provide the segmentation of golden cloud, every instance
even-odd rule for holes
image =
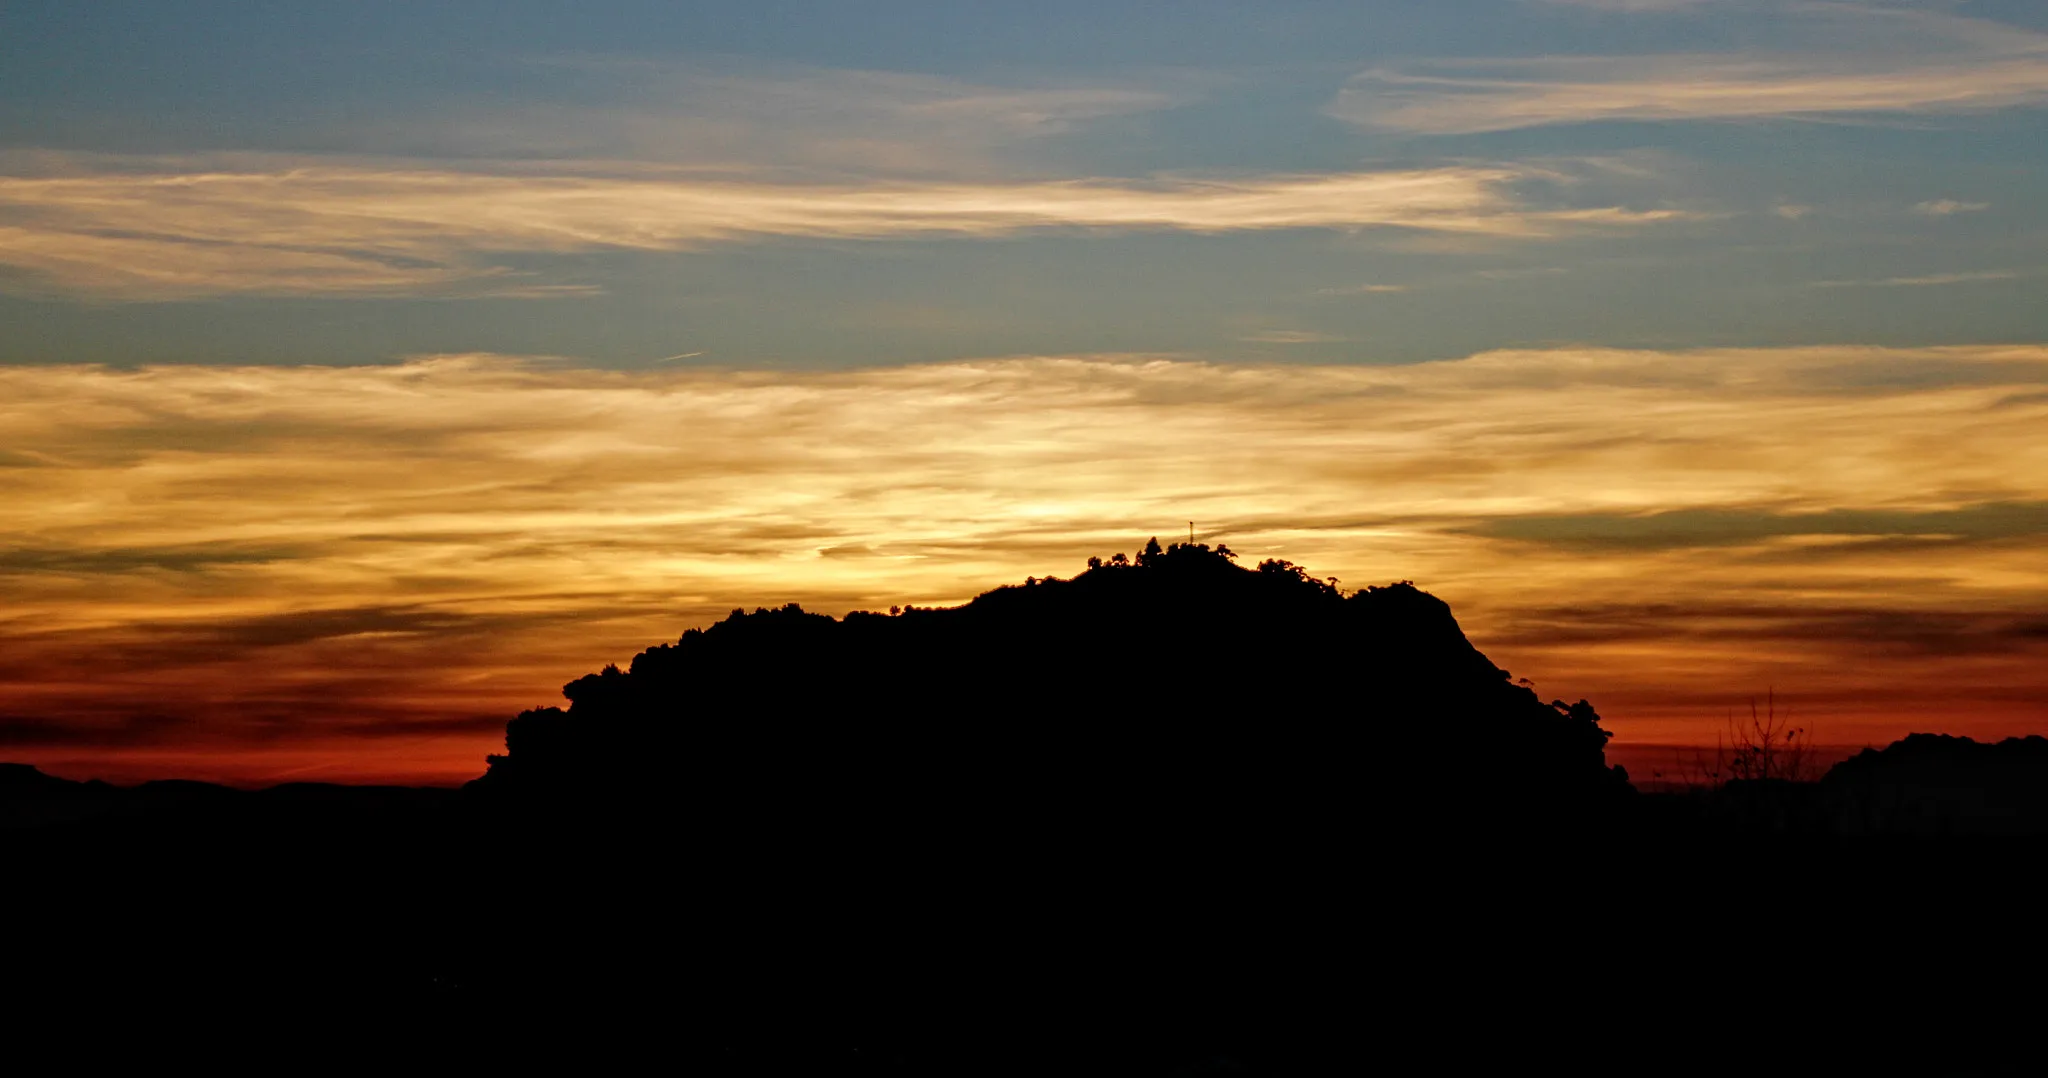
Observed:
[[[1592,697],[1627,740],[1671,740],[1706,731],[1732,700],[1773,685],[1850,737],[1931,726],[1962,731],[2040,721],[2048,568],[2037,557],[2048,519],[2048,347],[1842,348],[1643,352],[1586,349],[1506,352],[1411,366],[1232,366],[1138,357],[1022,358],[837,372],[599,371],[489,356],[441,356],[381,367],[0,368],[0,573],[11,601],[0,619],[0,669],[22,751],[61,761],[161,753],[209,739],[298,766],[309,752],[380,754],[442,779],[472,772],[500,717],[551,699],[561,681],[739,607],[795,601],[827,611],[947,602],[1186,528],[1253,558],[1286,557],[1356,585],[1409,577],[1453,602],[1478,645],[1550,694]]]
[[[117,297],[163,299],[226,293],[398,293],[480,278],[487,284],[509,272],[489,262],[491,254],[684,249],[767,236],[843,239],[1006,236],[1032,230],[1232,232],[1283,229],[1398,229],[1508,237],[1536,237],[1574,230],[1626,227],[1679,218],[1680,212],[1609,208],[1541,210],[1524,205],[1509,189],[1527,175],[1510,167],[1455,167],[1418,170],[1151,181],[768,183],[700,171],[636,168],[623,175],[478,173],[425,168],[269,162],[228,169],[94,169],[67,157],[54,174],[0,176],[0,259],[34,287]]]

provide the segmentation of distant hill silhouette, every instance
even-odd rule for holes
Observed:
[[[97,780],[78,782],[49,775],[28,764],[0,763],[0,833],[55,830],[89,834],[137,826],[286,818],[301,827],[320,822],[329,826],[358,827],[386,818],[433,811],[452,802],[454,792],[443,789],[294,782],[252,791],[192,780],[157,780],[123,788]]]
[[[1988,744],[1957,736],[1915,733],[1880,750],[1868,749],[1834,766],[1819,784],[1834,827],[1851,834],[1953,835],[2048,834],[2048,739],[2037,735]]]
[[[479,794],[582,806],[626,799],[711,813],[741,827],[875,825],[900,833],[973,820],[1015,836],[1050,827],[1130,825],[1165,834],[1259,821],[1407,832],[1481,812],[1498,827],[1500,804],[1516,805],[1515,819],[1581,810],[1631,792],[1624,772],[1604,762],[1606,734],[1590,704],[1545,703],[1474,649],[1443,602],[1405,582],[1347,593],[1283,560],[1243,569],[1226,548],[1152,542],[1133,559],[1118,555],[1070,579],[1042,578],[990,591],[959,607],[827,617],[791,606],[743,612],[565,686],[570,707],[530,710],[507,724],[506,748],[472,789]]]

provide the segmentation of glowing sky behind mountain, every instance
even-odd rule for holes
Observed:
[[[475,774],[510,713],[553,700],[561,682],[742,607],[796,601],[825,612],[947,602],[1184,531],[1361,584],[1408,578],[1448,600],[1481,650],[1549,696],[1589,697],[1630,745],[1710,741],[1726,711],[1773,688],[1826,743],[1863,744],[1922,729],[1990,736],[2048,730],[2048,305],[2039,301],[2048,218],[2048,13],[2023,3],[1499,2],[1448,13],[1436,5],[1038,9],[971,15],[949,6],[436,5],[419,6],[10,5],[0,24],[0,754],[77,776],[457,780]]]

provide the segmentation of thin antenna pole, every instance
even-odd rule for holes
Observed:
[[[1194,546],[1194,522],[1189,521],[1189,545]]]

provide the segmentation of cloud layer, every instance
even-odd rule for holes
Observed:
[[[2048,104],[2048,35],[2003,25],[1931,13],[1815,3],[1791,9],[1819,19],[1779,24],[1785,36],[1815,41],[1811,49],[1655,55],[1557,56],[1512,60],[1454,60],[1379,67],[1356,75],[1330,106],[1331,114],[1363,127],[1440,134],[1463,134],[1601,121],[1813,119],[1862,114],[1945,114]],[[1627,5],[1630,9],[1671,8],[1679,5]]]
[[[256,780],[340,760],[362,773],[456,778],[472,772],[505,714],[549,700],[565,679],[739,607],[796,600],[826,611],[947,602],[1022,576],[1075,572],[1083,560],[1195,525],[1250,557],[1283,556],[1357,584],[1411,577],[1453,602],[1478,645],[1550,694],[1593,697],[1628,741],[1672,741],[1711,731],[1726,706],[1773,685],[1839,739],[1884,738],[1912,726],[1993,732],[2040,720],[2047,574],[2037,555],[2048,527],[2048,347],[1909,349],[1827,348],[1661,353],[1580,349],[1497,353],[1408,367],[1237,367],[1147,358],[1027,358],[835,373],[678,371],[610,373],[482,356],[430,358],[383,368],[0,369],[0,657],[19,752],[59,765],[145,768],[210,752],[212,773]]]
[[[995,238],[1032,230],[1233,232],[1254,230],[1391,228],[1471,235],[1528,237],[1670,220],[1681,213],[1613,208],[1537,209],[1512,190],[1530,174],[1511,167],[1469,167],[1235,178],[1021,182],[881,181],[836,184],[764,182],[711,172],[614,166],[611,174],[484,172],[396,166],[277,164],[201,168],[79,171],[77,159],[60,158],[56,174],[0,176],[0,261],[24,287],[128,298],[163,299],[218,294],[400,293],[466,281],[525,288],[493,255],[618,250],[671,251],[769,236],[836,240],[935,237]]]

